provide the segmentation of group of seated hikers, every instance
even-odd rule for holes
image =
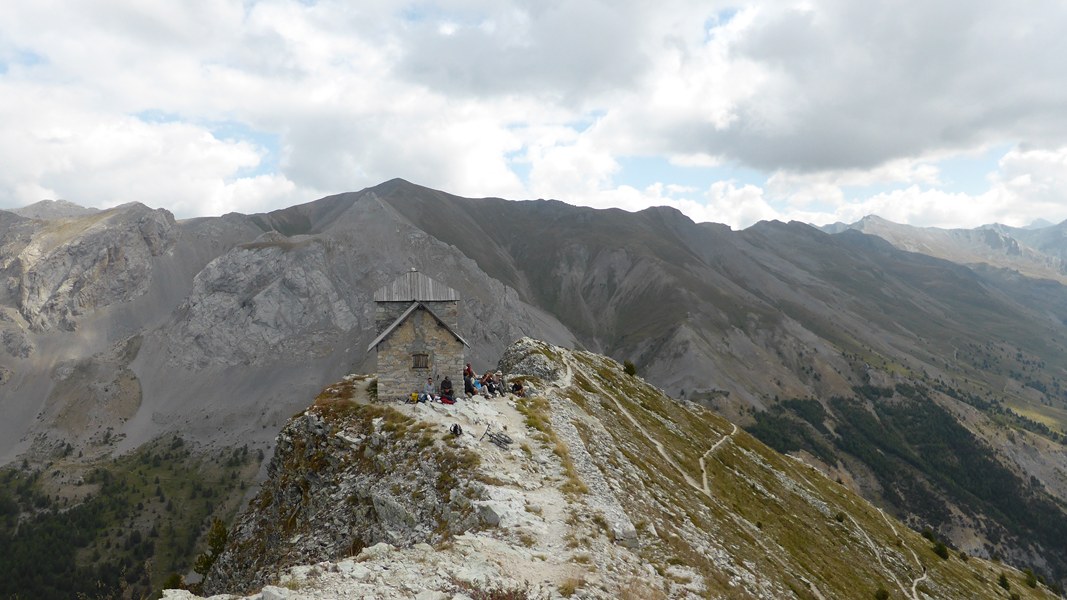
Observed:
[[[481,376],[477,375],[472,368],[470,363],[467,363],[463,373],[464,379],[464,394],[468,399],[478,394],[488,398],[498,395],[503,396],[505,392],[501,371],[487,372]],[[435,388],[433,377],[428,377],[422,393],[417,396],[418,402],[432,402],[439,401],[445,404],[454,404],[456,399],[453,383],[447,375],[441,380],[439,390]],[[521,396],[526,395],[521,382],[515,380],[510,387],[511,393]]]

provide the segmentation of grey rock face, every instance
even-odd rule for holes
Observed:
[[[267,352],[280,352],[295,358],[321,355],[339,342],[342,335],[355,327],[360,322],[336,283],[328,257],[328,243],[317,239],[292,240],[272,232],[249,244],[237,248],[213,261],[196,276],[189,298],[179,309],[180,318],[173,332],[176,343],[170,347],[169,363],[192,367],[202,367],[212,364],[234,365],[251,362]]]
[[[851,229],[882,238],[900,249],[929,255],[964,264],[983,264],[991,267],[1014,270],[1035,278],[1047,278],[1067,283],[1067,268],[1061,227],[1057,226],[1034,229],[1022,229],[999,225],[986,226],[975,229],[945,229],[916,227],[894,223],[875,216],[868,216],[850,225],[838,224],[823,229],[836,233]]]
[[[0,342],[7,353],[14,357],[21,358],[27,358],[34,350],[34,345],[21,330],[14,329],[4,329],[0,335]]]
[[[318,358],[349,344],[367,344],[376,334],[371,293],[412,265],[461,292],[460,328],[471,343],[475,362],[496,356],[506,344],[530,331],[561,344],[574,339],[553,317],[523,302],[515,292],[481,272],[478,265],[453,248],[412,227],[368,192],[318,230],[289,236],[273,231],[238,246],[210,263],[196,276],[190,294],[167,329],[168,364],[192,369],[260,363],[282,354],[296,358]],[[313,215],[300,220],[288,209],[285,219],[314,221]],[[364,354],[360,347],[357,362]]]
[[[31,242],[22,249],[17,258],[21,270],[19,284],[19,311],[33,330],[44,331],[57,328],[72,331],[76,328],[78,317],[86,312],[131,300],[145,293],[151,284],[152,270],[150,257],[159,256],[174,244],[178,234],[173,217],[169,212],[138,206],[131,210],[117,209],[71,221],[62,221],[48,226],[36,234]]]

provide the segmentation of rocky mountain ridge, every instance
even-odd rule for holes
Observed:
[[[367,365],[366,344],[374,337],[372,291],[415,263],[439,278],[443,272],[465,291],[461,325],[475,343],[474,358],[502,349],[505,342],[527,332],[563,343],[575,340],[552,316],[523,302],[515,293],[477,270],[469,259],[402,221],[372,194],[333,205],[322,229],[288,236],[278,232],[293,227],[286,213],[246,217],[241,215],[177,222],[165,211],[130,205],[81,217],[47,220],[9,219],[0,255],[7,257],[7,319],[0,323],[6,356],[0,357],[0,405],[11,418],[4,424],[0,454],[9,460],[18,455],[47,456],[65,438],[46,407],[81,403],[79,389],[106,389],[114,397],[113,372],[133,372],[137,386],[112,402],[136,407],[85,424],[97,434],[121,428],[117,449],[130,449],[174,429],[209,443],[235,434],[218,422],[239,427],[237,434],[262,446],[270,442],[270,434],[293,409],[290,392],[309,393],[339,374]],[[112,363],[113,356],[126,356],[122,364]],[[78,448],[97,455],[100,448]],[[137,348],[128,355],[116,349]]]
[[[173,432],[209,451],[230,451],[235,443],[270,452],[277,429],[321,387],[347,373],[373,370],[365,345],[374,337],[372,291],[413,266],[462,293],[461,328],[478,371],[492,365],[510,341],[528,335],[633,361],[641,374],[677,398],[709,406],[781,450],[803,458],[917,528],[929,526],[962,549],[1057,573],[1067,572],[1049,528],[1018,520],[1019,511],[998,502],[1008,498],[1041,508],[1052,524],[1065,523],[1067,457],[1062,446],[1067,416],[1067,297],[1062,284],[992,267],[968,266],[897,248],[880,238],[852,230],[830,235],[800,223],[764,222],[743,231],[694,222],[666,207],[633,213],[572,207],[560,202],[462,198],[397,180],[265,214],[176,221],[169,213],[134,204],[86,215],[33,220],[0,210],[0,412],[0,456],[49,474],[126,453]],[[1022,490],[1021,494],[995,493],[940,457],[948,451],[934,442],[950,433],[961,445],[951,451],[992,457],[983,467],[997,470],[1000,490]],[[897,408],[934,409],[939,432],[914,427]],[[1049,254],[1056,245],[1050,230],[1035,230]],[[894,427],[893,445],[867,432]]]
[[[996,268],[1016,271],[1028,277],[1049,279],[1062,283],[1067,282],[1067,244],[1063,244],[1065,224],[1020,228],[994,224],[972,229],[950,229],[918,227],[899,224],[871,215],[851,224],[837,223],[821,227],[825,232],[836,233],[852,230],[880,237],[902,250],[924,254],[963,264],[981,264]]]
[[[532,393],[527,398],[471,398],[453,406],[372,402],[363,391],[366,380],[352,376],[325,390],[314,406],[292,419],[280,435],[269,478],[232,529],[229,542],[208,577],[206,588],[213,593],[238,591],[256,598],[483,598],[489,589],[512,598],[850,598],[893,597],[914,599],[995,597],[1054,598],[1043,584],[1027,585],[1025,573],[937,546],[801,462],[773,452],[729,422],[694,404],[674,401],[607,358],[524,339],[509,347],[499,365],[511,379],[523,379]],[[513,443],[499,447],[481,434],[487,428],[507,432]],[[164,598],[195,598],[186,591],[168,591]],[[463,425],[460,437],[448,432],[451,424]]]

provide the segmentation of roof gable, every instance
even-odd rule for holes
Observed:
[[[379,344],[408,318],[417,308],[421,308],[425,310],[443,327],[465,346],[470,345],[432,310],[420,302],[414,301],[395,321],[383,330],[370,344],[367,349],[368,352],[374,349]]]
[[[456,291],[441,283],[434,280],[415,270],[411,270],[376,291],[373,298],[377,302],[396,302],[419,301],[423,302],[442,301],[459,301],[459,296]]]

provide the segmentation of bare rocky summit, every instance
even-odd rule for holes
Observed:
[[[89,215],[98,212],[99,209],[86,207],[64,200],[43,200],[26,206],[8,210],[13,213],[26,218],[43,220],[64,219]]]

